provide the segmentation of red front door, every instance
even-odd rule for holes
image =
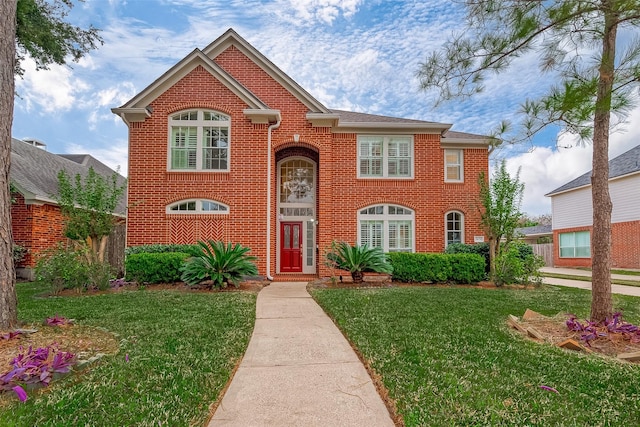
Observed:
[[[302,254],[301,250],[302,228],[302,222],[281,222],[280,239],[281,250],[280,257],[280,272],[302,272]]]

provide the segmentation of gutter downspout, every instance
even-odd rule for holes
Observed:
[[[269,126],[268,129],[267,176],[267,193],[266,206],[267,210],[266,227],[266,278],[271,281],[273,280],[270,271],[271,249],[271,196],[272,188],[271,190],[272,161],[272,157],[271,153],[272,149],[272,131],[280,126],[281,122],[279,115],[278,116],[277,121]]]

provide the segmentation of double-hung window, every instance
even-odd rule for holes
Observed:
[[[358,177],[363,178],[413,178],[413,138],[410,136],[366,136],[362,135],[358,137]]]
[[[590,231],[582,231],[578,232],[559,233],[559,248],[560,258],[590,258]]]
[[[212,171],[229,171],[230,117],[213,111],[201,110],[183,111],[173,115],[169,119],[170,139],[169,170]]]
[[[463,151],[459,149],[446,149],[445,152],[445,182],[464,182],[463,165]]]
[[[366,244],[370,247],[378,247],[382,248],[384,252],[414,252],[414,225],[415,219],[414,212],[410,209],[394,205],[377,205],[364,208],[358,213],[359,231],[358,243],[362,246]]]

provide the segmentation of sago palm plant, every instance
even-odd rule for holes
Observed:
[[[360,246],[352,246],[345,242],[337,242],[332,245],[332,249],[327,255],[327,259],[335,268],[350,272],[354,283],[361,283],[363,280],[363,273],[368,271],[391,274],[393,269],[382,249],[378,247],[369,247],[368,245]]]
[[[209,240],[208,244],[201,241],[198,242],[200,255],[189,258],[185,263],[182,272],[181,279],[190,286],[198,284],[206,280],[212,280],[212,287],[221,288],[225,288],[228,284],[232,284],[237,288],[241,279],[245,276],[256,275],[258,271],[254,262],[257,258],[246,254],[251,250],[238,244],[226,243],[219,241]]]

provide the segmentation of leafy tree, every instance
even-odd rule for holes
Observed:
[[[15,327],[17,320],[17,299],[15,291],[15,269],[12,256],[13,240],[11,232],[11,224],[9,180],[11,141],[15,86],[14,74],[21,74],[20,60],[29,55],[35,59],[39,69],[46,68],[50,63],[64,64],[69,54],[75,61],[102,42],[95,27],[85,30],[67,24],[64,19],[73,4],[71,0],[0,0],[0,166],[0,235],[0,329],[9,329]]]
[[[200,255],[187,259],[183,269],[182,280],[189,285],[195,285],[207,280],[212,280],[212,285],[218,288],[226,288],[228,284],[233,284],[238,288],[239,282],[244,276],[256,275],[258,271],[254,262],[257,258],[246,254],[251,250],[239,244],[232,245],[232,243],[226,244],[220,241],[209,240],[208,244],[201,241],[197,242],[200,248]]]
[[[350,272],[354,283],[361,283],[363,280],[363,273],[368,271],[384,273],[393,273],[393,268],[380,247],[369,247],[368,245],[360,246],[352,246],[345,242],[332,243],[332,249],[326,256],[328,262],[335,268]]]
[[[586,141],[593,141],[592,189],[593,211],[592,259],[593,275],[591,319],[600,322],[612,314],[611,285],[611,201],[608,186],[608,151],[613,112],[614,123],[624,121],[626,112],[635,105],[640,78],[640,38],[625,37],[625,50],[617,56],[619,30],[628,29],[635,33],[640,25],[640,0],[466,0],[467,22],[465,31],[449,40],[442,49],[431,54],[418,72],[422,88],[438,90],[441,100],[472,95],[481,91],[486,75],[507,69],[514,60],[529,52],[538,52],[542,72],[549,73],[556,84],[538,99],[525,101],[522,105],[524,138],[529,138],[549,124],[554,124]]]
[[[126,184],[118,184],[118,174],[114,173],[108,180],[98,174],[90,167],[87,175],[83,178],[80,174],[76,174],[74,183],[63,169],[58,174],[59,196],[57,201],[65,220],[65,235],[72,240],[86,242],[91,251],[91,261],[104,262],[104,252],[108,237],[112,232],[116,219],[113,215],[118,203],[126,188]]]
[[[506,161],[503,160],[495,172],[491,182],[487,182],[485,175],[481,173],[479,179],[481,207],[480,211],[482,227],[489,240],[489,256],[490,264],[489,275],[491,280],[496,281],[496,260],[501,252],[501,246],[507,247],[513,239],[521,217],[520,207],[525,186],[519,180],[519,171],[513,179],[506,170]]]

